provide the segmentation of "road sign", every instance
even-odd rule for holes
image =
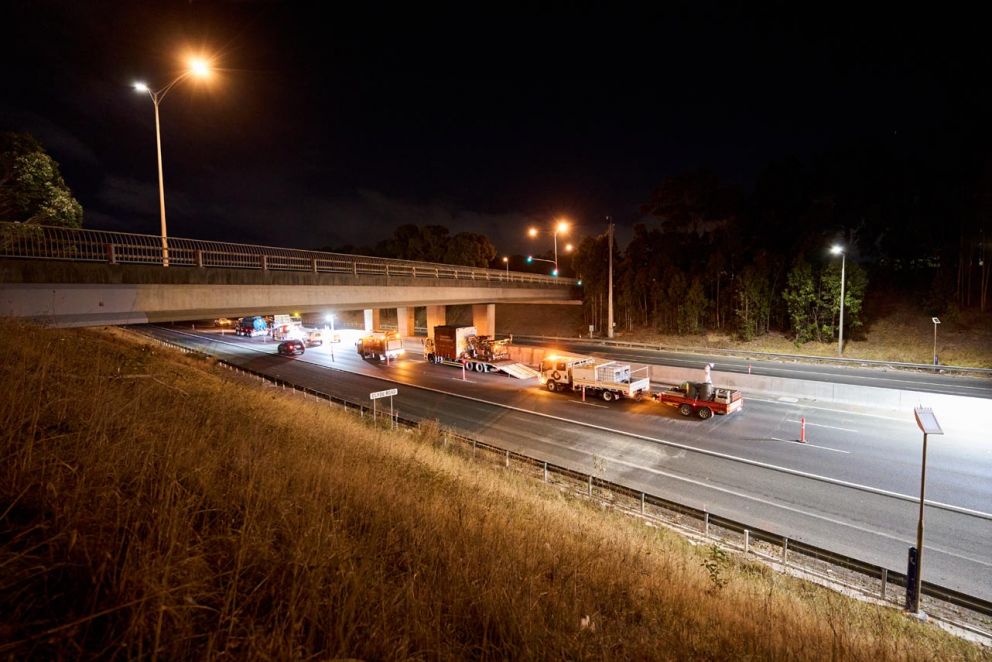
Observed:
[[[380,398],[394,396],[398,394],[398,388],[394,388],[392,389],[370,393],[370,399],[375,400]]]

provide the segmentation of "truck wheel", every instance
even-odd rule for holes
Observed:
[[[680,405],[678,410],[680,414],[686,417],[691,416],[693,414],[691,405],[685,404]]]
[[[604,390],[602,394],[602,399],[607,402],[609,402],[615,399],[614,393],[608,390]]]
[[[712,416],[712,410],[707,407],[703,407],[698,410],[697,414],[701,420],[706,420]]]
[[[436,358],[434,353],[428,353],[427,358],[428,362],[432,363],[436,363]]]
[[[474,367],[475,371],[481,373],[485,372],[485,365],[482,363],[475,363]]]
[[[551,392],[555,392],[557,389],[557,383],[554,381],[549,380],[546,385],[547,390]]]

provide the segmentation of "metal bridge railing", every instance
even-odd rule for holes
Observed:
[[[373,275],[377,276],[537,284],[564,287],[577,286],[576,279],[492,269],[295,249],[170,237],[164,250],[162,236],[86,229],[76,229],[5,222],[0,222],[0,257],[119,264],[135,264],[200,268],[221,268],[342,274],[357,276]]]

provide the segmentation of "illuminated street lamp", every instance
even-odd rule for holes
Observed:
[[[554,264],[553,276],[558,276],[559,271],[558,264],[557,235],[562,234],[566,234],[569,230],[569,223],[563,219],[559,219],[555,224],[551,231],[554,243],[554,260],[541,259],[528,256],[527,261],[529,263],[536,261],[548,262]],[[532,226],[528,231],[528,235],[533,238],[538,236],[539,230]],[[573,248],[571,243],[565,245],[565,252],[571,252]]]
[[[167,237],[166,214],[165,209],[163,168],[160,125],[159,105],[166,95],[176,84],[190,76],[201,78],[208,77],[211,71],[209,62],[201,58],[193,58],[188,64],[188,69],[174,79],[170,83],[158,90],[152,90],[146,83],[138,81],[133,84],[134,89],[140,93],[147,93],[154,103],[158,173],[161,223],[162,255],[162,263],[164,267],[169,266]]]
[[[938,365],[937,350],[936,351],[937,343],[937,326],[941,323],[938,317],[932,317],[932,322],[934,326],[933,356],[933,364],[934,366]]]
[[[329,323],[330,325],[330,329],[333,333],[334,329],[334,322],[335,318],[334,314],[330,313],[329,313],[325,315],[325,321]]]
[[[838,352],[838,356],[842,356],[843,350],[843,332],[844,310],[845,273],[846,259],[845,247],[835,244],[831,249],[831,253],[835,255],[841,255],[842,259],[841,285],[840,296],[839,336]]]
[[[502,259],[502,260],[506,268],[506,273],[508,279],[509,276],[509,258],[505,255]]]

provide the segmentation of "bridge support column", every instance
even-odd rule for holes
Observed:
[[[472,306],[473,325],[476,328],[478,335],[495,336],[495,304],[480,304]]]
[[[401,337],[410,337],[414,335],[414,328],[415,324],[414,317],[414,308],[410,307],[397,307],[397,331]]]
[[[369,332],[381,329],[380,320],[380,309],[364,309],[364,327],[365,331]]]
[[[426,310],[427,334],[429,338],[434,339],[434,327],[440,325],[446,325],[446,308],[444,305],[436,306],[427,305]]]

